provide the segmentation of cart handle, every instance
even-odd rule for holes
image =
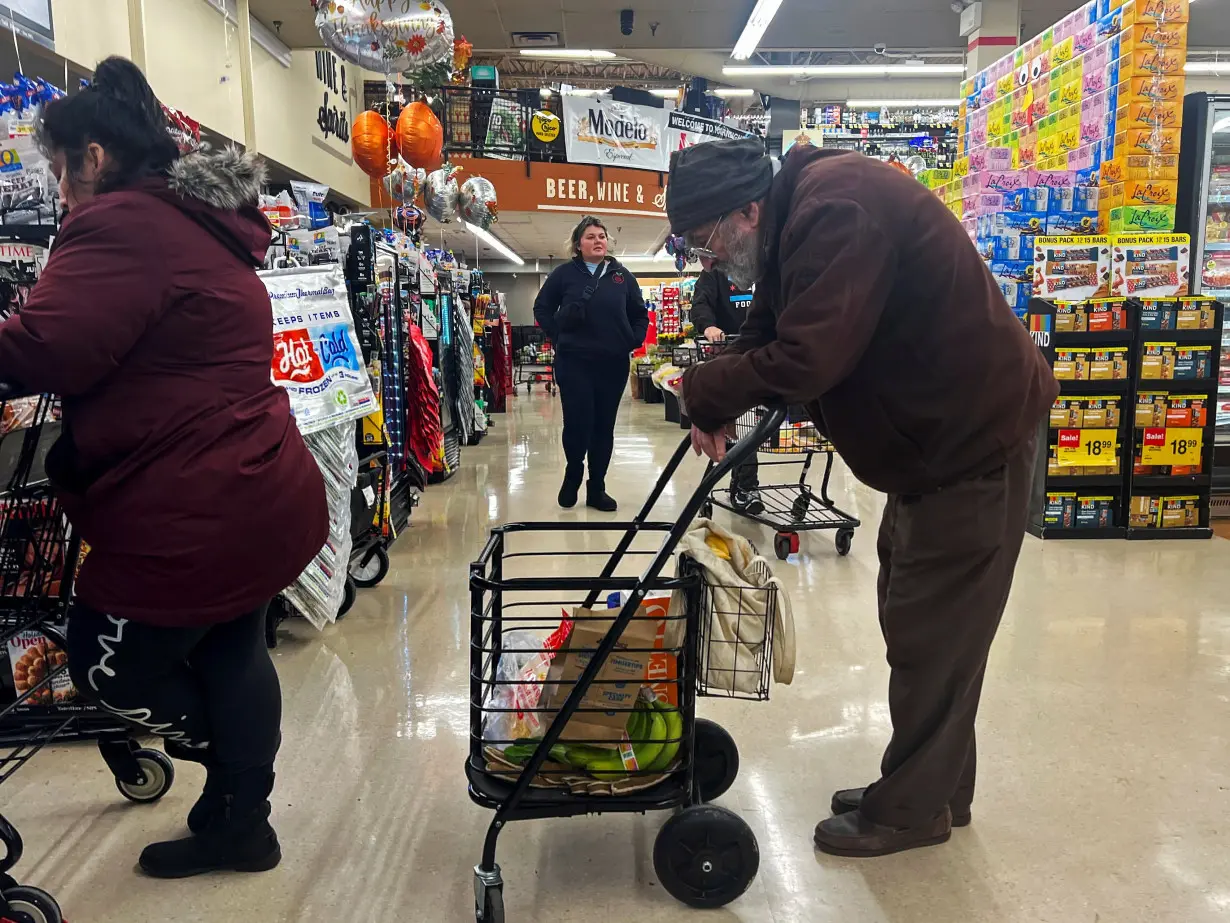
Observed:
[[[785,404],[777,404],[768,408],[749,434],[740,439],[720,463],[710,467],[645,570],[593,655],[580,674],[563,704],[518,778],[509,797],[496,812],[489,829],[484,849],[483,868],[490,869],[494,862],[495,843],[498,832],[513,815],[548,756],[551,748],[557,744],[568,722],[577,711],[584,696],[639,608],[641,602],[675,552],[679,542],[706,500],[723,477],[746,460],[786,420]],[[609,578],[647,518],[691,446],[690,432],[683,439],[662,473],[649,497],[612,554],[598,580]],[[591,609],[601,590],[595,587],[590,593],[584,606]]]

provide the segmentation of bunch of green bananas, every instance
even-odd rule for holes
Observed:
[[[639,698],[629,717],[626,729],[641,773],[655,773],[665,771],[675,761],[682,742],[683,720],[679,710],[657,699],[649,703]],[[628,776],[619,750],[579,744],[559,743],[551,749],[550,756],[552,760],[586,772],[602,780],[617,780]],[[537,740],[527,739],[518,741],[504,750],[504,757],[516,764],[527,763],[537,748]]]

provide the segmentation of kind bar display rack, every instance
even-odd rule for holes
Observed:
[[[1060,304],[1034,299],[1029,303],[1027,321],[1031,334],[1053,368],[1060,385],[1060,394],[1040,429],[1039,450],[1027,529],[1040,538],[1124,538],[1125,534],[1127,484],[1124,449],[1129,440],[1129,395],[1132,384],[1131,359],[1138,318],[1138,306],[1123,299]]]
[[[1108,299],[1061,303],[1032,299],[1026,318],[1030,333],[1055,372],[1061,391],[1040,431],[1038,456],[1027,531],[1041,538],[1197,538],[1211,536],[1208,520],[1214,417],[1211,406],[1216,394],[1222,305],[1210,298],[1184,297],[1154,300]]]
[[[1127,538],[1134,539],[1211,538],[1209,504],[1212,479],[1217,390],[1224,306],[1210,297],[1191,297],[1141,302],[1139,331],[1134,350],[1133,412]]]

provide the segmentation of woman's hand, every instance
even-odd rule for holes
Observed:
[[[693,424],[691,431],[691,440],[694,451],[697,455],[706,454],[714,463],[719,463],[724,459],[727,449],[727,437],[724,431],[720,430],[712,433],[705,433]]]

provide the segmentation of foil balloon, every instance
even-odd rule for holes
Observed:
[[[460,186],[458,208],[459,213],[464,221],[487,230],[498,218],[497,192],[494,186],[487,178],[476,176],[468,179]]]
[[[417,234],[425,222],[426,217],[422,211],[413,205],[405,205],[395,208],[393,215],[393,223],[396,228],[408,234]]]
[[[460,193],[453,168],[444,167],[427,174],[424,186],[424,202],[427,213],[436,220],[442,223],[449,223],[457,213],[458,203]]]
[[[414,201],[415,189],[411,175],[413,169],[403,161],[399,161],[396,167],[383,180],[384,189],[395,203],[410,204]]]
[[[402,157],[407,163],[416,168],[435,169],[442,164],[443,138],[443,129],[439,119],[425,102],[416,101],[402,109],[395,128],[395,139]]]
[[[423,67],[443,61],[452,62],[454,37],[451,16],[445,7],[439,2],[390,3],[385,0],[313,0],[316,16],[316,26],[324,44],[346,61],[380,73],[389,74],[399,70]]]
[[[352,155],[357,165],[371,177],[380,178],[389,174],[392,170],[391,153],[395,156],[392,146],[392,137],[390,127],[383,116],[372,110],[366,110],[357,116],[351,128],[351,143]]]

